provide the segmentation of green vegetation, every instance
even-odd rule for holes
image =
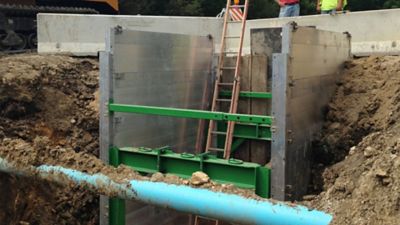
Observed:
[[[139,14],[144,15],[166,15],[189,16],[209,16],[213,17],[217,15],[226,4],[226,0],[136,0],[134,1],[126,0],[121,2],[121,14],[130,14],[135,15]],[[352,11],[372,10],[394,8],[400,8],[400,0],[348,0],[349,4],[347,8]],[[279,9],[278,5],[272,0],[250,0],[250,11],[249,16],[251,19],[275,17],[278,15]],[[307,15],[316,14],[315,5],[317,0],[301,0],[301,15]]]

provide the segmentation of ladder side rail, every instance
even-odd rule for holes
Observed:
[[[222,68],[224,64],[225,39],[225,38],[227,31],[228,26],[227,26],[229,18],[230,18],[229,11],[230,6],[232,1],[228,0],[227,1],[226,8],[226,12],[224,18],[223,32],[222,33],[221,41],[220,56],[217,71],[217,77],[216,77],[212,103],[211,110],[212,111],[216,111],[217,103],[216,99],[218,98],[219,92],[219,85],[221,78],[222,72]],[[215,128],[215,121],[211,120],[210,120],[208,129],[206,147],[206,152],[209,152],[209,148],[211,147],[212,143],[212,133]]]
[[[236,113],[237,111],[239,98],[240,88],[240,66],[243,47],[244,38],[246,26],[246,22],[248,14],[248,8],[249,0],[245,1],[244,13],[242,22],[240,39],[239,44],[239,49],[237,54],[236,65],[235,73],[234,78],[234,86],[232,92],[232,96],[230,109],[229,113]],[[233,140],[233,134],[234,130],[235,122],[228,122],[227,132],[225,144],[224,158],[228,159],[230,157],[232,144]]]

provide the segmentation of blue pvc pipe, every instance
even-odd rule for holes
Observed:
[[[91,175],[74,170],[56,166],[45,166],[35,168],[40,177],[46,178],[57,181],[61,183],[65,183],[65,178],[67,178],[75,183],[82,185],[90,184],[94,188],[98,190],[107,190],[105,194],[124,199],[136,200],[155,205],[170,208],[179,211],[232,222],[247,224],[272,225],[328,225],[332,219],[332,216],[322,212],[314,210],[301,206],[290,206],[283,203],[279,203],[268,201],[259,201],[242,197],[237,195],[215,192],[205,189],[199,189],[186,186],[168,184],[145,181],[132,180],[124,184],[120,184],[101,174]],[[9,164],[2,163],[0,158],[0,170],[11,172]]]

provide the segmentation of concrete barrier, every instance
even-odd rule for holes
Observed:
[[[222,28],[222,20],[215,18],[185,17],[127,16],[85,15],[45,14],[38,14],[38,31],[39,45],[38,49],[39,53],[71,53],[79,55],[96,55],[98,51],[102,51],[105,49],[104,40],[106,30],[112,27],[119,25],[131,29],[142,31],[167,32],[172,33],[194,35],[206,35],[210,34],[214,36],[216,45],[219,45]],[[270,28],[279,27],[291,21],[295,21],[299,26],[314,26],[318,29],[339,32],[343,32],[348,31],[352,36],[352,54],[360,56],[374,54],[387,54],[396,55],[400,54],[400,9],[392,9],[390,10],[367,11],[342,14],[333,16],[329,15],[318,15],[298,17],[251,20],[248,21],[245,38],[244,49],[244,54],[250,54],[250,29],[259,28]],[[230,24],[229,31],[240,32],[239,24]],[[227,43],[228,47],[236,48],[237,44],[232,42]]]
[[[250,29],[261,28],[272,28],[281,27],[291,21],[295,21],[300,26],[315,26],[317,29],[338,32],[349,32],[352,36],[352,54],[359,56],[375,54],[396,55],[400,54],[400,9],[391,9],[389,10],[383,10],[356,12],[336,15],[319,15],[296,17],[252,20],[248,21],[246,30],[244,46],[245,46],[245,54],[250,54]],[[230,24],[230,30],[235,32],[230,35],[240,32],[240,24]],[[229,46],[235,48],[237,44]]]
[[[222,30],[222,20],[215,18],[187,17],[143,16],[116,16],[94,15],[38,14],[38,23],[39,53],[71,53],[79,55],[97,55],[97,52],[105,50],[104,39],[106,30],[114,26],[120,25],[127,28],[142,31],[168,32],[172,33],[195,35],[205,35],[212,34],[215,38],[215,44],[219,43]],[[244,54],[250,54],[250,29],[259,28],[268,28],[279,27],[291,21],[295,21],[299,26],[314,26],[319,29],[340,32],[348,31],[352,36],[352,54],[359,56],[377,54],[396,55],[400,54],[400,9],[391,9],[389,10],[384,10],[357,12],[337,15],[333,16],[329,15],[320,15],[285,18],[264,19],[256,20],[249,20],[247,26],[244,45]],[[231,24],[230,28],[231,33],[239,32],[239,24]],[[231,48],[236,48],[237,44],[232,42],[226,44]]]
[[[151,16],[120,16],[98,15],[83,15],[61,14],[38,14],[38,53],[69,53],[77,55],[97,55],[99,51],[105,51],[105,39],[106,33],[110,28],[118,25],[127,28],[140,31],[160,32],[204,36],[211,34],[215,39],[215,43],[219,43],[222,30],[222,24],[221,20],[216,18],[184,17],[167,17],[161,16],[157,17]]]

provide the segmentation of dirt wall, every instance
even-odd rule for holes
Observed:
[[[95,106],[96,94],[98,87],[98,62],[93,59],[82,59],[63,56],[41,56],[33,54],[24,55],[6,56],[0,57],[0,145],[2,156],[6,156],[7,151],[14,150],[10,144],[12,142],[23,150],[25,163],[35,164],[45,149],[41,152],[33,151],[32,147],[35,139],[47,138],[49,147],[69,148],[76,152],[98,155],[98,114]],[[7,175],[2,173],[0,177],[0,224],[98,224],[98,197],[77,187],[60,187],[49,183]]]
[[[387,57],[376,57],[360,58],[348,63],[343,80],[339,82],[337,91],[330,105],[323,131],[315,144],[315,164],[314,172],[315,178],[310,189],[321,193],[316,196],[305,196],[312,201],[304,203],[334,214],[333,224],[400,224],[400,70],[400,57]]]

